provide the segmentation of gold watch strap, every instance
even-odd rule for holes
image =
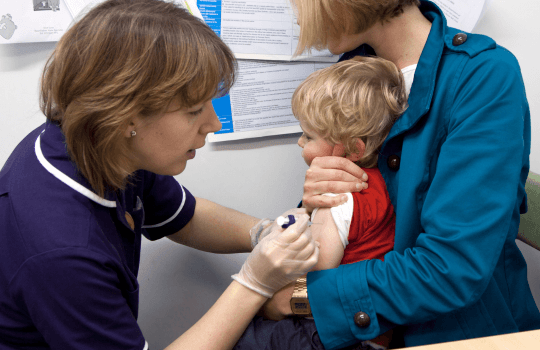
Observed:
[[[293,313],[298,316],[308,317],[312,317],[311,309],[308,297],[307,288],[307,277],[301,277],[296,280],[294,287],[293,292],[290,303]]]
[[[295,283],[293,293],[293,297],[300,298],[307,298],[307,278],[305,277],[301,277],[297,279]]]

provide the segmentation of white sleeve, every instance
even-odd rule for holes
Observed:
[[[335,207],[330,208],[332,216],[336,225],[338,229],[339,236],[344,248],[348,245],[348,237],[352,218],[354,205],[353,198],[351,193],[346,193],[347,197],[347,202]],[[311,218],[312,222],[318,209],[319,208],[315,208],[312,213]],[[326,193],[323,195],[330,196],[337,196],[337,194],[330,193]]]

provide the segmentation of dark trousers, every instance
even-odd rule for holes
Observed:
[[[272,321],[257,315],[251,322],[242,336],[234,348],[234,350],[325,350],[325,349],[320,339],[313,319],[309,319],[294,317],[289,318],[279,321]],[[342,350],[368,350],[373,349],[369,344],[359,343],[345,348]]]
[[[278,321],[272,321],[256,315],[234,348],[236,350],[325,350],[320,340],[316,329],[314,320],[302,318],[293,317]]]

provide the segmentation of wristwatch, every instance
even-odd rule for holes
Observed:
[[[290,303],[291,308],[294,315],[302,317],[312,317],[311,309],[308,297],[307,288],[307,281],[306,277],[301,277],[296,280],[294,287],[293,293],[291,298]]]

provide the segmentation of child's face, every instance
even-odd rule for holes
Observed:
[[[309,167],[314,158],[319,157],[328,156],[332,156],[334,146],[330,144],[317,133],[310,129],[302,120],[300,117],[300,125],[303,131],[302,135],[298,141],[298,145],[303,149],[302,156]]]

